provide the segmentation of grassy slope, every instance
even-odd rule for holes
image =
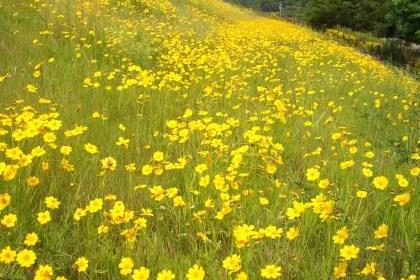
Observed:
[[[419,272],[419,208],[418,182],[419,134],[418,83],[366,56],[328,41],[312,31],[280,21],[263,18],[215,0],[136,1],[128,1],[0,0],[0,76],[8,75],[0,84],[0,164],[19,167],[16,176],[11,181],[0,180],[0,193],[10,193],[12,203],[0,212],[0,218],[11,212],[19,218],[14,228],[0,228],[0,249],[9,246],[18,251],[26,247],[22,242],[27,232],[36,232],[41,240],[34,249],[38,260],[32,270],[0,263],[0,279],[31,279],[39,264],[50,264],[56,275],[64,275],[69,279],[119,279],[118,263],[122,256],[132,257],[137,267],[143,265],[150,267],[153,278],[161,269],[171,269],[180,280],[194,263],[201,263],[209,279],[231,279],[237,274],[228,275],[222,264],[223,258],[235,253],[242,257],[242,270],[249,274],[250,279],[258,279],[260,267],[271,263],[282,265],[283,279],[329,279],[340,261],[339,251],[342,245],[333,244],[332,237],[339,228],[347,225],[350,237],[345,243],[360,247],[359,259],[349,261],[348,279],[355,279],[367,262],[377,262],[377,274],[391,280]],[[115,203],[111,200],[104,201],[104,211],[89,213],[78,222],[72,218],[77,207],[84,208],[91,199],[103,198],[112,192],[134,213],[135,219],[113,220],[108,213]],[[247,246],[238,249],[232,229],[241,224],[255,225],[254,231],[273,225],[286,231],[296,226],[301,234],[290,242],[285,234],[275,240],[252,231],[253,239],[244,238]],[[53,220],[44,226],[35,221],[38,212],[47,210],[44,198],[52,195],[62,202],[58,210],[50,210]],[[120,233],[129,228],[134,230],[133,220],[143,216],[148,220],[147,228],[135,231],[137,243],[129,242]],[[294,201],[305,202],[307,208],[300,217],[291,220],[286,214]],[[151,187],[176,188],[186,205],[175,208],[171,191],[159,195],[159,189]],[[80,255],[90,259],[88,272],[78,274],[72,266]],[[389,225],[389,237],[375,241],[373,231],[383,223]],[[117,161],[116,170],[102,172],[100,160],[110,156]],[[389,178],[389,185],[384,191],[373,188],[373,178],[381,175]],[[393,201],[396,194],[409,193],[412,201],[401,207]],[[304,173],[311,167],[319,168],[321,175],[316,181],[308,181]],[[73,137],[63,134],[77,125],[88,127],[87,132]],[[8,149],[19,147],[25,154],[15,159],[6,156]],[[401,174],[410,182],[406,188],[399,187],[395,174]],[[26,180],[30,175],[41,179],[37,187],[27,187]],[[86,142],[98,146],[99,153],[91,154],[83,149]],[[101,223],[110,227],[108,234],[99,236],[96,229]],[[385,243],[384,252],[369,251],[365,247]],[[154,161],[151,155],[161,150],[165,157],[164,163]],[[197,164],[206,164],[209,169],[201,175],[193,170]],[[199,186],[199,179],[208,173],[211,183],[206,187]],[[325,195],[326,202],[312,204],[310,200],[320,193]],[[49,130],[57,136],[53,142],[47,143],[42,139]],[[154,173],[145,176],[141,170],[145,164],[153,165]],[[329,179],[331,185],[324,190],[317,186],[319,179]],[[67,156],[60,154],[60,146],[69,145],[74,150]],[[37,146],[44,147],[45,154],[38,157],[30,150]],[[74,171],[63,170],[63,158],[74,164]],[[354,160],[354,166],[341,171],[340,162]],[[130,140],[127,147],[115,145],[119,136]],[[358,190],[368,191],[367,199],[359,199],[355,195]],[[153,217],[141,215],[141,208],[153,209]],[[27,93],[27,84],[36,85],[37,93]],[[133,162],[137,169],[130,173],[123,167]],[[373,177],[363,176],[362,168],[372,169]],[[206,242],[196,236],[199,231],[210,239]],[[314,210],[329,217],[323,223]],[[372,159],[364,156],[369,150],[376,154]],[[54,117],[61,122],[62,127],[54,127]],[[0,170],[5,180],[7,176],[4,165]],[[268,199],[269,205],[261,205],[261,198]],[[267,167],[278,167],[273,175]],[[173,127],[168,120],[178,120]]]

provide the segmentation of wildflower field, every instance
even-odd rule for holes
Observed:
[[[414,280],[420,278],[420,107],[420,83],[409,76],[351,48],[338,45],[324,35],[281,20],[270,19],[215,0],[0,0],[0,280],[50,279],[113,280],[291,279],[315,280],[340,279],[397,279]]]

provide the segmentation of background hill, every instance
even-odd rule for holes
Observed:
[[[266,18],[218,0],[21,0],[0,0],[0,279],[148,279],[204,279],[243,279],[277,278],[290,279],[317,279],[373,277],[377,279],[414,279],[420,273],[419,254],[419,83],[406,75],[348,47],[340,46],[323,35],[285,21]]]

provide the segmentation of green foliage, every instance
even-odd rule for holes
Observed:
[[[398,36],[409,41],[420,42],[420,1],[416,0],[362,0],[358,1],[340,0],[309,0],[305,8],[306,21],[316,27],[324,27],[343,26],[357,30],[373,32],[380,36]]]
[[[420,42],[420,0],[360,0],[356,1],[348,0],[227,0],[231,2],[267,12],[277,12],[279,3],[283,3],[283,17],[290,17],[304,21],[317,28],[329,28],[337,26],[347,27],[355,30],[372,32],[379,36],[390,37],[397,36],[409,41],[416,42]]]
[[[410,41],[420,42],[420,1],[416,0],[392,0],[392,14],[395,25],[398,32],[399,32],[401,37],[405,38]]]
[[[279,1],[277,0],[229,0],[229,2],[230,2],[254,9],[259,10],[266,12],[276,12],[278,11],[278,7]]]
[[[384,20],[384,16],[389,8],[389,3],[383,1],[375,0],[349,1],[350,0],[309,0],[309,1],[306,7],[306,20],[311,24],[318,27],[322,27],[345,26],[356,30],[371,31],[373,30],[383,34],[388,24]]]

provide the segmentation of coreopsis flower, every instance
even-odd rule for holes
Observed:
[[[87,258],[83,257],[80,257],[75,261],[74,266],[75,264],[75,269],[79,272],[86,272],[88,268],[89,264],[89,262]]]
[[[401,206],[403,206],[411,201],[411,197],[410,193],[404,193],[402,194],[396,195],[393,200]]]
[[[148,280],[150,275],[150,270],[148,268],[144,267],[140,267],[139,269],[134,269],[132,276],[132,280]]]
[[[120,270],[120,274],[124,276],[131,274],[133,270],[134,265],[133,260],[129,257],[123,257],[120,262],[118,266]]]
[[[16,224],[17,220],[17,216],[15,214],[11,213],[4,216],[3,217],[0,222],[1,225],[7,228],[13,228]]]
[[[375,239],[382,239],[388,237],[389,226],[385,224],[381,224],[374,232]]]
[[[186,276],[187,280],[203,280],[205,276],[205,272],[203,268],[197,264],[195,264],[195,265],[188,269],[187,275]]]
[[[160,272],[159,272],[157,276],[157,279],[155,280],[171,280],[175,279],[175,276],[171,270],[164,270]]]
[[[37,257],[34,251],[26,249],[25,249],[21,251],[16,255],[16,261],[21,267],[28,268],[34,265],[35,261],[37,258]]]
[[[292,240],[296,239],[299,235],[299,229],[296,227],[291,227],[291,229],[290,227],[286,233],[286,237],[288,240]]]
[[[348,230],[347,226],[343,226],[345,227],[340,228],[333,237],[333,240],[335,244],[344,244],[348,237]]]
[[[0,263],[6,264],[6,265],[10,264],[14,262],[16,258],[16,254],[17,255],[15,250],[12,250],[10,246],[8,246],[4,248],[0,251]]]
[[[0,194],[0,211],[1,211],[7,207],[7,205],[8,207],[11,201],[11,197],[10,194],[6,193],[2,193],[4,194]]]
[[[102,168],[103,170],[107,170],[114,171],[116,170],[117,163],[115,159],[111,157],[107,157],[101,160]]]
[[[164,156],[163,152],[159,151],[157,151],[153,153],[153,160],[158,161],[156,162],[160,162],[164,160]]]
[[[353,244],[351,245],[347,245],[343,246],[340,250],[340,255],[344,260],[349,261],[347,260],[357,259],[360,249],[354,245]]]
[[[86,143],[84,146],[85,151],[91,154],[95,154],[99,152],[98,148],[96,148],[98,147],[90,143]]]
[[[53,275],[53,268],[49,265],[40,265],[35,272],[35,275],[34,280],[51,280]]]
[[[223,261],[223,268],[224,268],[229,271],[229,273],[237,272],[238,271],[241,269],[241,259],[240,255],[234,254],[233,255],[226,257]]]
[[[32,246],[36,245],[36,244],[39,240],[39,238],[37,234],[33,232],[31,233],[26,234],[24,242],[24,244],[28,246]]]
[[[282,267],[271,264],[273,265],[267,265],[263,268],[261,269],[260,274],[263,278],[268,279],[277,279],[281,277],[281,268]]]
[[[366,191],[360,190],[356,192],[356,196],[361,199],[362,199],[366,198],[368,193]]]
[[[315,181],[320,177],[320,173],[318,168],[310,168],[308,169],[307,169],[306,173],[306,177],[308,181]]]
[[[60,204],[60,200],[59,202],[58,199],[52,196],[49,196],[45,198],[44,203],[45,203],[47,208],[52,209],[57,209],[59,208],[61,203]]]
[[[373,179],[373,183],[374,187],[380,190],[383,190],[388,187],[389,182],[387,178],[384,176],[378,176]]]
[[[37,220],[39,224],[43,225],[49,223],[51,220],[51,216],[49,211],[47,210],[48,211],[40,212],[37,214]]]

